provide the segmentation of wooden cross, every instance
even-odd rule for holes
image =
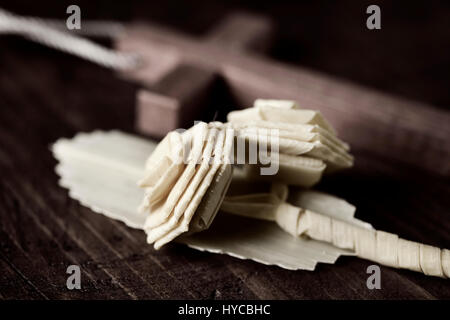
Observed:
[[[319,110],[333,123],[342,138],[358,150],[367,150],[383,159],[385,154],[404,163],[425,168],[442,175],[450,176],[450,113],[423,104],[393,97],[334,77],[303,68],[280,63],[261,54],[269,46],[272,32],[271,23],[263,17],[239,13],[233,13],[203,38],[194,38],[158,26],[141,23],[130,24],[126,34],[117,40],[116,46],[120,51],[137,52],[142,55],[145,65],[138,70],[123,75],[128,78],[140,81],[146,87],[137,91],[137,127],[140,132],[159,138],[171,130],[192,125],[194,120],[207,120],[218,111],[209,102],[208,96],[215,95],[214,87],[219,82],[226,86],[232,108],[251,106],[255,98],[290,99],[298,101],[301,107]]]

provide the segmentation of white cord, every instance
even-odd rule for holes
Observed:
[[[91,41],[61,30],[67,30],[64,24],[55,20],[47,20],[30,17],[22,17],[13,14],[0,8],[0,33],[21,35],[29,39],[64,52],[75,55],[90,61],[109,68],[122,70],[133,69],[140,65],[140,58],[135,54],[126,54],[100,46]],[[75,33],[92,36],[116,36],[123,31],[123,26],[119,23],[105,21],[101,22],[83,22],[83,28]]]

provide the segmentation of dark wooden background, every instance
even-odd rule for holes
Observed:
[[[87,299],[110,298],[139,299],[193,298],[358,299],[450,299],[449,281],[410,272],[382,267],[382,290],[369,290],[366,286],[366,267],[372,263],[354,258],[340,258],[335,265],[319,265],[315,272],[289,271],[223,256],[197,252],[180,245],[171,245],[157,252],[146,244],[144,234],[92,212],[68,197],[67,191],[58,187],[49,145],[61,136],[70,137],[77,132],[98,129],[119,129],[133,133],[135,85],[118,79],[113,72],[15,37],[0,36],[0,298],[5,299]],[[139,17],[166,24],[199,35],[229,10],[240,7],[272,16],[279,27],[272,56],[276,59],[313,68],[391,93],[431,104],[446,117],[450,103],[450,50],[449,5],[443,2],[377,2],[382,6],[383,30],[370,35],[365,28],[365,4],[346,1],[333,4],[329,2],[263,4],[197,1],[187,3],[145,4],[138,2],[118,5],[105,1],[93,4],[87,1],[79,3],[84,18],[111,18],[123,20]],[[396,233],[405,238],[450,249],[450,187],[448,177],[431,173],[418,166],[412,167],[390,157],[371,154],[369,147],[355,151],[356,167],[324,180],[318,188],[340,196],[357,206],[357,217],[371,222],[376,228]],[[1,7],[20,13],[63,18],[68,3],[61,1],[31,4],[24,1],[0,3]],[[72,264],[80,265],[82,270],[82,290],[66,290],[66,267]]]

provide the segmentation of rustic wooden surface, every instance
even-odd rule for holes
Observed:
[[[98,129],[119,129],[134,133],[134,110],[136,85],[117,79],[112,72],[15,38],[0,38],[0,196],[0,299],[38,299],[55,298],[72,299],[121,298],[125,299],[162,298],[208,298],[343,299],[450,299],[449,280],[438,279],[407,271],[382,267],[382,290],[368,290],[366,286],[366,268],[372,263],[354,258],[340,258],[335,265],[319,265],[315,272],[290,271],[224,256],[198,252],[176,244],[156,252],[147,244],[143,233],[126,227],[120,223],[93,213],[68,197],[67,191],[57,187],[57,177],[53,171],[56,162],[49,151],[49,145],[61,136],[70,137],[77,132]],[[401,159],[388,153],[374,152],[369,145],[355,147],[356,168],[327,178],[318,188],[340,196],[357,206],[357,217],[372,223],[376,228],[399,234],[404,238],[450,249],[450,189],[448,176]],[[80,265],[82,270],[82,290],[66,290],[66,267],[72,264]],[[385,137],[403,137],[393,120],[391,129],[384,132]],[[448,118],[448,111],[431,109],[422,113]],[[438,163],[449,163],[448,152],[442,152]],[[425,142],[412,148],[426,152],[428,146]],[[427,131],[422,122],[418,122],[420,132]],[[448,151],[448,144],[441,147]]]

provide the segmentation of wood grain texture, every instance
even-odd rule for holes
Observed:
[[[143,233],[91,212],[68,197],[67,191],[58,187],[54,167],[56,163],[49,151],[49,145],[60,137],[72,137],[76,132],[100,129],[118,129],[134,133],[134,110],[136,86],[128,82],[118,80],[113,73],[76,59],[15,38],[0,38],[0,197],[0,298],[5,299],[166,299],[170,298],[259,299],[450,299],[450,288],[447,281],[407,271],[382,267],[382,290],[368,290],[366,286],[366,269],[371,262],[348,257],[339,259],[335,265],[319,265],[315,272],[290,271],[224,256],[198,252],[176,244],[158,251],[147,245]],[[319,185],[320,189],[344,198],[357,206],[357,217],[372,223],[375,228],[399,234],[405,238],[441,247],[450,248],[450,188],[448,177],[430,170],[429,163],[442,164],[448,157],[447,150],[440,155],[434,151],[428,164],[408,161],[398,156],[401,152],[383,152],[378,138],[373,141],[376,146],[355,144],[356,168],[329,177]],[[369,119],[380,119],[376,124],[385,123],[381,128],[372,128],[366,133],[360,125],[352,127],[351,133],[345,133],[345,126],[339,129],[348,138],[357,135],[381,134],[384,142],[393,139],[395,145],[403,144],[411,133],[412,150],[425,153],[431,148],[435,151],[445,136],[445,127],[437,134],[432,123],[448,118],[447,112],[432,109],[425,105],[403,105],[404,110],[427,120],[398,124],[394,118],[377,118],[375,109],[364,111],[370,103],[361,108]],[[66,290],[66,267],[72,264],[80,264],[82,272],[82,290]],[[226,72],[230,78],[238,78],[240,70],[232,68]],[[323,82],[307,83],[317,93]],[[350,101],[359,93],[355,88],[352,94],[345,98]],[[315,81],[315,73],[310,72],[305,80]],[[344,94],[337,85],[333,89],[341,98]],[[236,87],[222,95],[236,94]],[[427,140],[415,141],[422,134]],[[313,99],[319,105],[318,92]],[[347,123],[351,123],[353,117],[348,115]],[[277,66],[268,71],[277,72]],[[247,61],[250,66],[256,62]]]

